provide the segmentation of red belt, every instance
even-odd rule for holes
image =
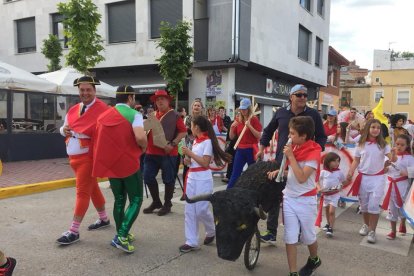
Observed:
[[[403,176],[399,178],[396,178],[394,179],[388,176],[389,183],[389,187],[385,197],[383,203],[381,207],[382,209],[387,210],[389,205],[392,189],[394,187],[396,195],[397,204],[398,208],[401,208],[403,204],[403,201],[397,185],[397,182],[404,181],[402,180],[406,180],[409,178],[407,176]]]
[[[339,191],[335,192],[334,192],[326,194],[325,193],[321,193],[319,206],[318,209],[318,213],[317,218],[315,224],[315,225],[319,227],[321,226],[322,219],[323,203],[325,194],[326,195],[333,195],[339,193]]]
[[[195,172],[206,171],[210,169],[211,168],[200,167],[197,167],[193,168],[189,168],[189,172]]]
[[[315,188],[311,190],[301,195],[302,196],[306,196],[304,197],[311,196],[316,196],[317,194],[317,188]]]
[[[381,171],[375,174],[366,174],[359,172],[351,188],[347,194],[348,196],[352,191],[352,196],[357,196],[359,193],[361,183],[363,174],[364,175],[371,176],[383,175],[384,174],[384,170],[381,170]]]

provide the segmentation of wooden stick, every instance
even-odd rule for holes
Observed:
[[[236,142],[234,146],[234,149],[238,149],[237,148],[243,136],[247,129],[247,126],[245,125]],[[248,120],[249,120],[254,116],[261,113],[260,111],[254,111],[250,116]],[[257,110],[258,106],[256,103],[253,110]]]

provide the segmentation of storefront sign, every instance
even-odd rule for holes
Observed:
[[[288,83],[281,80],[278,80],[266,79],[266,93],[273,94],[280,96],[289,96],[289,93],[293,85],[289,84]]]

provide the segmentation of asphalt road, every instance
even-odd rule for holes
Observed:
[[[9,255],[17,258],[18,262],[14,275],[169,275],[288,275],[288,267],[283,242],[283,226],[279,227],[277,247],[266,245],[262,246],[258,263],[255,269],[250,273],[244,266],[242,255],[236,262],[225,261],[217,257],[215,244],[208,246],[202,246],[201,250],[184,254],[179,254],[178,247],[184,243],[184,204],[174,203],[173,212],[167,216],[161,217],[141,213],[134,225],[132,231],[137,237],[135,254],[127,254],[110,246],[110,242],[115,232],[115,226],[92,232],[86,231],[88,225],[97,219],[92,203],[81,227],[80,241],[70,246],[59,246],[55,241],[61,233],[67,230],[71,221],[75,192],[74,188],[60,190],[20,197],[0,200],[0,249]],[[355,205],[339,214],[334,239],[327,239],[321,231],[318,235],[318,239],[322,264],[315,275],[414,275],[414,266],[412,250],[405,256],[389,252],[387,248],[392,242],[380,240],[376,248],[367,247],[357,232],[361,224],[361,217],[355,213]],[[306,246],[300,245],[298,249],[298,262],[299,266],[305,263],[308,255]],[[109,188],[103,188],[107,201],[108,214],[112,212],[113,197]],[[408,245],[412,237],[406,237],[404,241],[408,252]],[[218,179],[215,184],[215,188],[223,188]],[[150,200],[144,199],[143,208],[149,205]],[[382,220],[380,227],[387,228],[388,224]],[[204,238],[203,230],[200,226],[200,240]],[[180,191],[176,189],[175,197],[180,196]],[[262,230],[265,224],[260,222]]]

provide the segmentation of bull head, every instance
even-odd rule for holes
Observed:
[[[233,188],[228,190],[215,192],[214,194],[207,194],[201,195],[191,198],[186,198],[187,203],[194,203],[200,201],[210,201],[212,205],[216,229],[216,240],[218,256],[226,260],[235,261],[240,255],[244,245],[247,240],[254,232],[259,218],[267,218],[260,205],[258,208],[257,202],[258,196],[257,192],[238,188]]]

